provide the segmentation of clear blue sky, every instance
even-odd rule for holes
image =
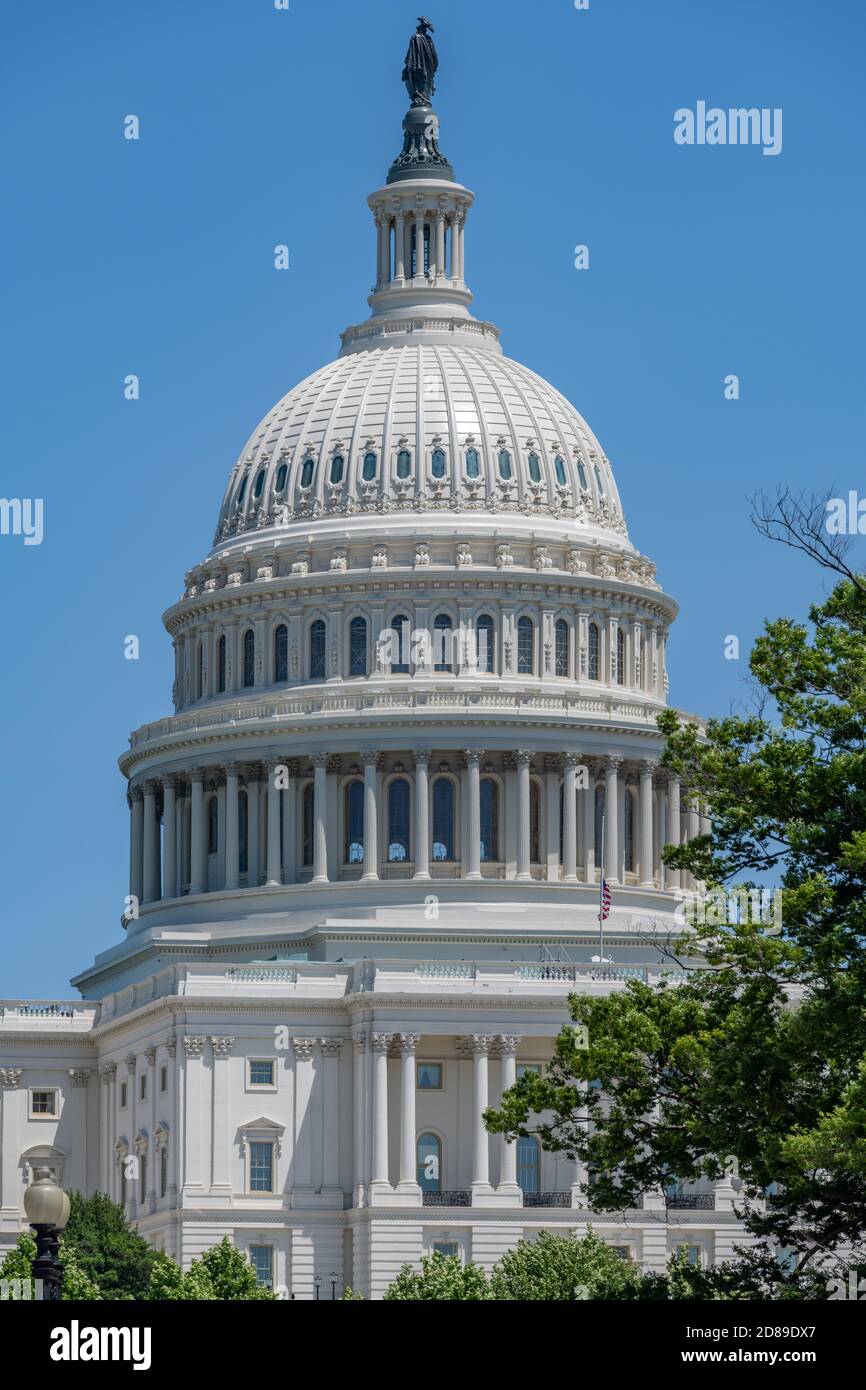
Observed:
[[[117,940],[127,877],[128,819],[117,759],[133,727],[170,709],[171,649],[159,615],[179,595],[184,572],[208,550],[227,473],[253,424],[295,382],[337,354],[339,330],[365,316],[375,252],[366,200],[398,150],[405,99],[399,69],[419,5],[395,1],[293,0],[287,13],[265,0],[17,2],[6,10],[2,82],[5,325],[0,496],[44,498],[44,544],[0,536],[3,776],[0,996],[69,997],[68,977]],[[568,0],[429,0],[440,53],[439,109],[443,148],[478,199],[467,232],[467,270],[479,313],[502,326],[506,351],[553,381],[584,413],[612,459],[634,541],[657,561],[662,584],[683,604],[668,650],[673,701],[709,715],[745,699],[745,664],[723,659],[724,636],[738,634],[744,654],[767,616],[802,612],[825,583],[808,563],[756,537],[748,522],[747,494],[777,483],[864,491],[864,7],[859,0],[593,0],[585,13]],[[681,148],[673,142],[674,110],[697,103],[783,108],[783,153],[771,159],[755,147]],[[275,243],[291,246],[291,272],[271,268]],[[141,400],[123,400],[123,377],[140,374]],[[723,399],[725,374],[741,376],[741,400]],[[575,244],[590,245],[590,271],[573,270]],[[121,138],[125,115],[141,118],[138,143]],[[123,637],[140,636],[141,660],[124,660]]]

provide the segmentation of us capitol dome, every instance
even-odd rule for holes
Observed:
[[[432,102],[436,52],[426,20],[413,38],[403,76],[413,102],[403,122],[403,147],[368,203],[376,231],[370,317],[343,330],[339,355],[287,392],[254,430],[227,476],[211,548],[192,568],[164,620],[175,653],[173,712],[134,731],[119,764],[128,784],[131,869],[122,938],[73,981],[83,999],[5,1009],[0,1027],[7,1091],[22,1094],[6,1169],[0,1244],[20,1228],[20,1199],[34,1163],[51,1166],[65,1186],[110,1192],[154,1243],[185,1263],[228,1233],[272,1285],[312,1298],[315,1278],[331,1274],[378,1298],[401,1265],[437,1248],[489,1265],[524,1234],[593,1228],[651,1269],[682,1243],[707,1262],[728,1255],[737,1227],[725,1183],[647,1194],[640,1212],[589,1214],[588,1175],[563,1156],[487,1136],[479,1115],[523,1069],[545,1067],[574,990],[603,993],[662,976],[682,877],[662,865],[661,850],[703,830],[703,810],[662,766],[657,718],[667,703],[666,641],[678,608],[630,538],[618,486],[602,444],[571,403],[536,373],[504,354],[497,326],[472,314],[467,233],[473,198],[444,155]],[[27,1108],[35,1086],[57,1107],[55,1128]],[[600,935],[601,876],[613,899]]]

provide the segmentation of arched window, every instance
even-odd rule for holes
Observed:
[[[446,471],[446,457],[445,452],[440,448],[433,450],[431,466],[431,473],[434,478],[444,478]]]
[[[555,625],[555,673],[557,677],[567,677],[569,664],[569,632],[567,622],[563,619],[558,619]]]
[[[257,474],[254,490],[254,495],[255,499],[260,498],[263,489],[266,473],[266,471],[263,467]]]
[[[541,482],[541,475],[540,462],[537,454],[533,452],[528,455],[528,463],[529,475],[532,482],[537,483]]]
[[[438,672],[453,672],[453,631],[451,618],[446,614],[438,614],[434,621],[433,644],[434,670]]]
[[[524,1136],[517,1139],[517,1182],[524,1193],[538,1193],[540,1189],[540,1151],[538,1141],[534,1136]]]
[[[404,674],[409,673],[409,657],[410,629],[408,617],[401,614],[392,619],[391,628],[395,636],[392,655],[395,659],[391,663],[391,673]]]
[[[248,794],[245,788],[240,788],[238,802],[238,870],[240,874],[247,874],[248,870]]]
[[[286,682],[288,678],[288,630],[286,624],[279,624],[274,633],[274,679],[276,683]]]
[[[625,835],[624,858],[626,871],[631,872],[635,871],[635,802],[634,793],[630,788],[626,788],[625,794],[624,817],[624,829]]]
[[[350,676],[367,676],[367,620],[359,615],[350,620],[350,653],[349,672]]]
[[[530,782],[530,862],[534,864],[540,863],[540,799],[538,783],[533,778]]]
[[[594,840],[595,862],[600,874],[603,873],[602,854],[602,822],[605,806],[605,789],[603,785],[597,784],[595,790]]]
[[[314,812],[314,786],[313,782],[308,782],[304,788],[302,799],[302,860],[305,867],[313,864]]]
[[[212,795],[208,801],[207,814],[207,848],[208,854],[216,854],[219,848],[218,839],[218,799],[216,795]]]
[[[243,688],[252,688],[255,680],[255,635],[252,628],[248,628],[244,633],[243,642]]]
[[[432,860],[437,861],[454,861],[454,786],[449,777],[441,776],[433,782],[432,849]]]
[[[217,685],[219,694],[225,692],[226,686],[226,638],[224,634],[218,639],[217,648]]]
[[[371,481],[375,479],[377,470],[377,455],[373,452],[367,452],[364,457],[362,468],[362,479],[365,481]]]
[[[344,862],[350,864],[362,863],[364,858],[364,784],[359,780],[353,780],[347,786],[345,792],[345,839]]]
[[[302,467],[300,484],[302,488],[308,488],[312,485],[316,460],[312,457],[308,457],[304,462]]]
[[[517,668],[518,674],[532,674],[534,666],[533,658],[534,636],[533,624],[530,618],[523,616],[518,620],[517,631]]]
[[[486,777],[480,781],[480,857],[483,862],[494,862],[499,860],[499,807],[498,786],[494,778]]]
[[[405,479],[409,478],[411,474],[412,462],[411,455],[408,450],[403,449],[399,452],[397,457],[396,472],[398,479]]]
[[[603,486],[602,477],[598,465],[594,465],[594,470],[596,482],[598,487],[599,495],[604,498],[605,493],[604,484]]]
[[[247,476],[243,476],[237,498],[237,505],[239,508],[243,501],[245,496],[247,483]]]
[[[340,454],[333,457],[331,464],[330,483],[336,485],[343,481],[344,459]]]
[[[326,628],[323,620],[317,619],[311,624],[309,639],[309,673],[310,679],[324,679],[326,675]]]
[[[625,683],[625,644],[624,635],[622,629],[618,629],[616,640],[616,682],[621,685]]]
[[[588,635],[588,679],[599,681],[600,651],[599,627],[595,622],[589,624]]]
[[[578,458],[577,462],[577,466],[580,484],[583,491],[588,491],[589,489],[588,481],[584,464],[582,460]]]
[[[500,477],[504,480],[510,480],[512,477],[512,465],[510,453],[505,448],[499,451],[498,460],[498,464]]]
[[[203,650],[202,643],[198,642],[196,652],[196,698],[201,699],[203,694]]]
[[[276,492],[282,492],[285,487],[288,473],[288,464],[284,462],[279,465],[276,477],[275,488]]]
[[[420,1135],[417,1140],[417,1182],[423,1192],[441,1192],[441,1142],[435,1134],[427,1132]]]
[[[390,781],[388,792],[388,862],[404,862],[410,858],[409,846],[410,824],[410,790],[408,781],[401,777]]]
[[[476,621],[476,655],[477,669],[482,673],[494,673],[494,621],[490,615],[482,615]]]
[[[466,470],[466,474],[468,478],[478,478],[480,475],[480,464],[478,451],[474,448],[467,449],[465,458]]]
[[[561,486],[567,486],[567,476],[564,461],[560,456],[556,456],[554,463],[555,471],[557,483]]]

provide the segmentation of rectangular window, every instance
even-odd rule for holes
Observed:
[[[127,1082],[123,1081],[120,1086],[120,1106],[123,1110],[127,1105],[128,1087]]]
[[[519,1063],[516,1067],[516,1076],[518,1080],[527,1073],[540,1076],[542,1073],[542,1065],[539,1063]]]
[[[699,1268],[702,1264],[702,1248],[699,1244],[678,1243],[675,1248],[677,1254],[681,1255],[685,1255],[687,1263],[691,1266]]]
[[[250,1059],[249,1064],[249,1087],[258,1087],[275,1088],[275,1065],[273,1060]]]
[[[57,1117],[58,1111],[58,1093],[56,1089],[33,1089],[30,1093],[31,1100],[30,1107],[31,1118],[38,1117]]]
[[[140,1176],[140,1185],[139,1200],[142,1204],[146,1201],[147,1183],[147,1155],[143,1152],[140,1156],[139,1166]]]
[[[460,1246],[458,1242],[454,1241],[434,1241],[432,1244],[432,1253],[441,1255],[444,1257],[459,1257],[460,1253]]]
[[[250,1245],[249,1250],[249,1259],[258,1283],[270,1291],[273,1287],[273,1247],[269,1245]]]
[[[147,1076],[145,1072],[140,1077],[139,1091],[141,1100],[145,1100],[147,1096]]]
[[[614,1254],[623,1261],[629,1261],[633,1259],[633,1251],[631,1246],[627,1244],[612,1244],[610,1247]]]
[[[268,1141],[252,1141],[250,1145],[250,1182],[249,1191],[254,1192],[270,1192],[274,1191],[273,1174],[273,1143]]]
[[[443,1063],[417,1062],[417,1089],[426,1089],[441,1090],[443,1086]]]
[[[160,1092],[164,1094],[167,1090],[167,1065],[162,1065],[160,1069]]]
[[[160,1169],[160,1196],[164,1198],[167,1193],[167,1147],[164,1143],[160,1149],[159,1165]]]

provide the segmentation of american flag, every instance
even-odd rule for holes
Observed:
[[[609,886],[606,880],[602,879],[601,904],[601,917],[602,921],[606,920],[609,915],[612,900]]]

